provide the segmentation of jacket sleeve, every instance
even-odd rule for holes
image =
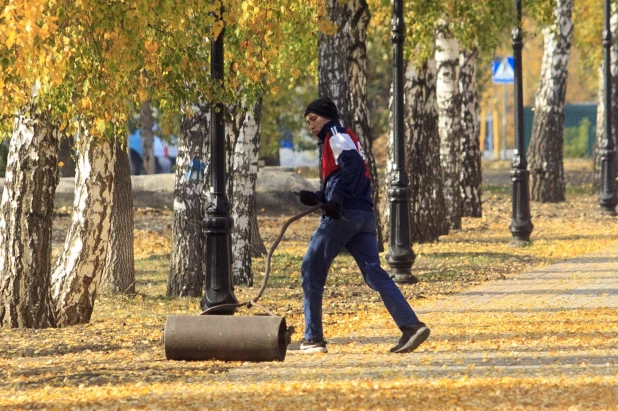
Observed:
[[[357,193],[360,182],[365,176],[365,163],[352,139],[346,134],[336,134],[330,138],[330,145],[337,163],[340,169],[333,181],[332,194],[331,199],[341,205],[346,198],[351,198]]]

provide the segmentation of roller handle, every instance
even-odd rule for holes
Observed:
[[[263,294],[267,286],[269,277],[271,258],[274,252],[281,241],[288,227],[294,222],[322,208],[323,204],[318,204],[320,205],[312,206],[288,219],[281,229],[280,233],[268,252],[266,258],[266,264],[264,277],[261,288],[256,296],[252,299],[241,303],[227,304],[223,304],[211,307],[201,312],[201,315],[206,315],[212,313],[216,313],[217,309],[220,309],[224,307],[238,307],[245,306],[250,309],[253,306],[259,307],[269,315],[275,315],[264,306],[257,304],[257,302]],[[293,191],[292,193],[297,194],[298,192]]]

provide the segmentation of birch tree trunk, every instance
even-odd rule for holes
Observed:
[[[357,136],[363,148],[370,173],[372,192],[372,197],[377,224],[377,235],[379,250],[383,251],[384,239],[382,233],[380,210],[380,189],[376,163],[372,149],[373,138],[369,111],[367,103],[367,60],[366,37],[367,28],[371,17],[368,5],[366,0],[353,0],[349,5],[352,11],[350,30],[350,57],[349,66],[350,108],[352,119],[351,127]]]
[[[61,138],[59,152],[58,156],[59,172],[59,177],[75,177],[75,169],[76,165],[75,160],[73,153],[73,145],[74,145],[72,136],[64,136]]]
[[[411,195],[410,200],[410,212],[411,238],[414,243],[423,243],[437,241],[439,236],[448,233],[448,224],[446,218],[447,211],[443,192],[440,159],[440,137],[438,131],[438,117],[436,97],[436,69],[434,60],[430,60],[417,69],[412,61],[408,62],[405,75],[404,96],[406,102],[404,112],[406,148],[406,170],[410,180]]]
[[[393,94],[393,86],[391,82],[389,101],[389,105],[388,109],[389,117],[388,122],[389,126],[387,135],[386,148],[386,161],[384,173],[384,178],[381,193],[381,216],[382,220],[381,224],[384,229],[383,232],[384,237],[390,241],[390,199],[388,195],[388,191],[391,186],[391,182],[397,177],[394,171],[395,164],[394,155],[394,141],[393,118],[393,112],[392,108],[394,95]],[[407,103],[405,101],[405,93],[404,96],[404,108]],[[415,201],[411,197],[410,201]],[[404,110],[404,117],[406,114]],[[406,156],[406,161],[408,160]]]
[[[460,90],[462,105],[461,119],[462,123],[461,156],[461,170],[460,183],[462,195],[462,217],[482,217],[482,209],[481,191],[482,183],[481,157],[480,144],[480,133],[477,114],[479,106],[475,79],[478,54],[478,50],[474,47],[470,50],[465,50],[460,53]]]
[[[186,119],[182,127],[186,136],[180,135],[174,206],[175,210],[173,263],[168,284],[168,296],[200,296],[203,289],[205,239],[202,232],[202,223],[204,216],[204,206],[209,200],[209,168],[200,163],[209,163],[209,108],[202,107],[192,119]],[[257,177],[257,157],[259,150],[259,131],[261,108],[261,102],[248,112],[242,107],[228,107],[226,119],[226,190],[230,205],[230,216],[234,222],[231,234],[233,262],[232,267],[235,283],[253,284],[253,276],[251,265],[251,256],[265,247],[259,235],[255,201],[255,184]],[[195,179],[186,178],[193,174]],[[193,169],[203,170],[194,173]]]
[[[134,237],[133,202],[131,177],[127,141],[117,138],[114,144],[115,152],[115,179],[112,190],[113,205],[111,219],[111,226],[107,259],[101,282],[101,290],[114,294],[135,294],[134,247]]]
[[[261,99],[252,107],[247,107],[243,104],[234,120],[236,124],[234,128],[235,137],[232,151],[230,169],[228,169],[228,179],[232,180],[232,188],[229,192],[231,203],[231,216],[234,222],[232,233],[232,271],[235,284],[245,284],[249,286],[253,286],[252,258],[252,228],[257,226],[256,201],[255,191],[257,176],[257,164],[259,151],[261,115]]]
[[[618,6],[613,2],[611,6],[610,27],[612,39],[611,50],[611,91],[612,111],[611,115],[612,127],[612,134],[614,141],[614,147],[618,149]],[[598,191],[600,189],[601,175],[601,159],[599,151],[599,147],[605,147],[605,127],[604,118],[605,106],[604,95],[605,91],[603,63],[599,69],[599,85],[596,130],[596,136],[593,156],[594,176],[594,189]],[[613,168],[618,171],[618,168]]]
[[[66,326],[75,324],[86,323],[90,320],[98,288],[106,263],[113,200],[112,196],[115,166],[115,153],[113,141],[106,139],[95,140],[83,130],[78,137],[77,146],[78,157],[72,223],[67,234],[63,250],[56,262],[52,277],[52,294],[54,301],[57,326]]]
[[[450,229],[461,229],[462,209],[462,198],[460,181],[461,159],[461,100],[459,92],[459,42],[452,37],[448,21],[442,19],[438,23],[435,34],[436,51],[435,55],[437,74],[436,92],[438,111],[438,127],[440,138],[440,151],[444,188],[444,194],[447,210],[446,218]]]
[[[17,115],[11,139],[0,212],[0,323],[1,327],[42,328],[55,326],[50,290],[50,281],[52,238],[52,221],[54,197],[58,181],[58,131],[50,125],[44,114],[40,112],[33,101]]]
[[[142,150],[143,168],[144,174],[156,174],[156,167],[154,153],[153,129],[154,123],[152,109],[150,101],[147,101],[142,104],[139,117],[140,117],[141,130],[140,131],[142,143]]]
[[[338,26],[337,31],[333,36],[320,32],[318,39],[318,61],[319,95],[323,97],[330,97],[335,103],[339,111],[340,119],[345,128],[354,125],[352,113],[350,111],[350,85],[348,76],[350,72],[350,58],[349,53],[351,49],[350,40],[350,27],[352,12],[346,3],[335,0],[327,0],[327,12],[329,20]]]
[[[178,143],[178,155],[176,161],[176,168],[174,198],[173,245],[167,292],[168,297],[198,297],[202,295],[204,287],[204,268],[205,235],[203,229],[203,224],[205,205],[205,184],[206,166],[209,162],[210,104],[194,108],[195,114],[191,117],[185,117],[181,124],[181,131]]]
[[[602,165],[601,163],[602,159],[600,153],[600,147],[604,147],[605,137],[604,116],[605,118],[605,102],[604,95],[605,91],[604,72],[603,68],[604,64],[602,64],[598,71],[599,77],[599,81],[597,109],[596,129],[593,159],[593,170],[594,174],[593,183],[593,189],[597,191],[601,188],[601,169]]]
[[[254,212],[252,217],[251,224],[251,238],[250,242],[251,248],[251,257],[256,258],[264,256],[267,254],[267,251],[262,238],[259,231],[259,226],[257,216],[257,212]],[[254,209],[257,210],[257,203]]]
[[[572,10],[572,0],[555,0],[554,17],[554,24],[543,29],[544,39],[544,52],[541,69],[541,77],[535,100],[535,109],[532,134],[528,154],[530,177],[531,182],[530,187],[532,201],[546,202],[560,202],[565,200],[565,184],[563,162],[564,107],[568,72],[567,68],[570,51],[573,26],[571,18]]]

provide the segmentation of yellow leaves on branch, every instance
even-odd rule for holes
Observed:
[[[57,17],[50,15],[47,11],[49,2],[45,1],[25,0],[13,0],[6,3],[0,13],[0,52],[5,59],[2,70],[3,74],[0,78],[0,114],[12,108],[11,102],[24,103],[29,97],[30,88],[35,81],[23,82],[23,79],[32,77],[32,73],[38,73],[37,78],[43,86],[52,81],[56,81],[59,77],[52,75],[53,71],[48,68],[53,65],[55,49],[48,47],[39,47],[38,44],[53,38],[57,31]]]
[[[157,44],[153,42],[145,45],[145,58],[134,51],[141,45],[147,24],[135,11],[144,7],[140,2],[110,4],[93,1],[45,0],[11,0],[0,12],[0,53],[5,57],[0,82],[0,114],[11,115],[31,98],[29,90],[34,83],[42,84],[38,94],[41,105],[53,111],[55,121],[70,125],[72,118],[79,116],[102,119],[92,124],[94,133],[111,128],[101,125],[102,120],[123,125],[126,121],[126,103],[132,100],[136,86],[135,76],[144,59],[147,69],[157,68],[157,58],[148,58],[156,53]]]
[[[124,121],[127,104],[160,97],[168,99],[175,106],[189,94],[212,96],[210,79],[203,74],[208,65],[210,38],[218,36],[225,27],[225,62],[234,62],[231,75],[225,75],[225,91],[246,90],[250,93],[262,90],[274,84],[276,79],[295,79],[316,68],[308,56],[315,55],[315,37],[320,27],[325,33],[337,28],[327,21],[324,0],[229,0],[210,2],[189,2],[177,0],[117,2],[103,2],[92,0],[8,0],[0,11],[0,54],[3,58],[3,69],[0,75],[0,114],[9,116],[28,101],[31,85],[40,81],[39,99],[47,98],[43,105],[59,112],[51,114],[67,124],[76,116],[102,119],[120,124]],[[94,134],[105,128],[100,124],[92,124]],[[81,87],[87,78],[92,83],[89,89]]]
[[[6,5],[2,11],[0,17],[4,22],[0,27],[0,42],[4,43],[8,49],[14,46],[22,47],[27,45],[34,39],[39,38],[46,39],[53,35],[57,28],[56,22],[57,18],[49,15],[45,15],[46,2],[38,2],[30,0],[13,0]]]
[[[310,61],[316,59],[315,40],[321,26],[326,27],[325,31],[332,27],[326,19],[326,5],[324,0],[304,0],[298,1],[284,0],[270,1],[252,0],[238,1],[232,0],[225,3],[226,11],[225,18],[230,27],[231,36],[226,44],[226,59],[243,62],[233,73],[237,77],[228,79],[231,84],[242,82],[246,85],[269,88],[279,79],[285,82],[292,81],[303,73],[314,73],[314,64]]]

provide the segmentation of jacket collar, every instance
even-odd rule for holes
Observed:
[[[320,141],[320,143],[324,143],[325,139],[327,135],[333,127],[342,127],[338,119],[333,119],[328,122],[323,126],[318,135],[318,137]]]

